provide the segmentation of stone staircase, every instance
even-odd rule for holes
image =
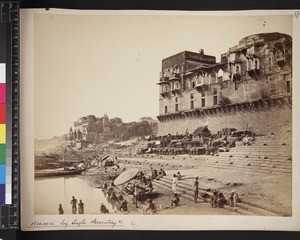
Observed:
[[[258,172],[262,173],[285,174],[292,174],[292,150],[291,137],[288,136],[284,139],[278,139],[274,136],[270,135],[272,136],[258,137],[257,140],[252,145],[248,146],[243,146],[239,142],[235,148],[230,148],[229,152],[220,152],[214,156],[206,156],[202,159],[204,166],[227,169],[232,168]]]
[[[233,211],[240,215],[267,216],[286,216],[287,214],[283,212],[273,209],[253,203],[241,200],[241,202],[238,202],[236,207],[225,207],[229,211]],[[192,189],[193,181],[190,177],[185,179],[179,180],[179,185],[178,192],[181,198],[184,198],[194,202],[194,193]],[[172,191],[172,177],[168,176],[163,176],[165,177],[153,181],[154,191],[162,188],[169,191]],[[208,193],[211,197],[212,193],[208,192],[204,188],[200,188],[198,192],[203,193],[205,192]],[[209,199],[202,199],[203,202],[209,202]],[[222,191],[226,197],[229,193]]]

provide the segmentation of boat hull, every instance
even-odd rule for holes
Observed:
[[[47,169],[49,170],[45,170],[37,171],[35,173],[35,178],[52,177],[57,177],[73,175],[77,175],[81,174],[84,170],[59,170]]]

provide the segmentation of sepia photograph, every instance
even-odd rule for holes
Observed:
[[[34,147],[31,163],[32,179],[29,185],[33,193],[32,203],[34,216],[56,218],[71,217],[77,220],[84,215],[100,221],[113,217],[145,218],[147,222],[154,216],[177,216],[188,217],[192,222],[193,216],[212,217],[243,217],[250,221],[254,217],[269,219],[291,218],[293,214],[293,106],[293,14],[275,14],[236,14],[171,14],[136,12],[112,14],[108,12],[84,14],[74,11],[57,14],[50,12],[33,14],[33,58],[32,88]],[[27,223],[29,227],[40,227],[40,222]],[[77,222],[89,228],[94,223]],[[169,229],[168,224],[164,222],[163,229]],[[41,223],[43,228],[48,224]]]

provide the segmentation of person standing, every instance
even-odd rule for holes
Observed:
[[[218,194],[215,190],[213,193],[213,194],[210,199],[210,203],[213,208],[217,207]]]
[[[174,195],[177,194],[178,188],[178,179],[176,175],[176,174],[173,175],[172,186],[172,190]]]
[[[58,210],[60,215],[64,214],[64,211],[62,207],[62,204],[59,204],[59,206]]]
[[[195,180],[193,188],[194,192],[194,202],[196,203],[198,198],[199,190],[199,184],[198,177],[196,177]]]
[[[72,206],[72,214],[76,214],[77,208],[77,199],[73,196],[72,195],[72,199],[70,203]]]
[[[81,199],[78,204],[78,213],[80,214],[84,214],[84,204]]]
[[[134,196],[135,206],[138,207],[137,205],[138,201],[139,193],[139,186],[136,184],[135,183],[134,190]]]

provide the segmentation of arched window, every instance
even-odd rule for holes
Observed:
[[[174,86],[176,86],[174,84],[176,83],[172,82],[171,83],[171,90],[174,90]]]
[[[236,65],[236,74],[240,74],[240,66],[238,65]]]
[[[254,61],[254,65],[255,69],[259,69],[259,60],[257,57]]]
[[[222,81],[223,79],[223,77],[224,73],[222,69],[219,69],[219,70],[217,74],[218,81]]]
[[[284,59],[284,53],[283,46],[281,45],[279,45],[276,52],[276,59],[281,59],[279,60]]]
[[[213,90],[213,105],[217,105],[218,103],[217,90],[215,87]]]
[[[167,77],[167,70],[164,70],[163,75],[165,77]]]
[[[179,111],[178,98],[179,97],[175,97],[175,112],[178,112]]]
[[[275,52],[271,51],[269,57],[269,69],[273,67],[274,63],[274,53]]]
[[[249,71],[252,70],[252,59],[249,59],[248,62],[248,66],[247,66]]]
[[[168,92],[169,88],[168,85],[165,85],[165,92]]]
[[[201,107],[205,107],[205,92],[202,92],[201,95]]]
[[[192,93],[190,96],[190,108],[193,109],[194,109],[194,96]]]
[[[187,89],[190,89],[190,80],[188,78],[187,83]]]

